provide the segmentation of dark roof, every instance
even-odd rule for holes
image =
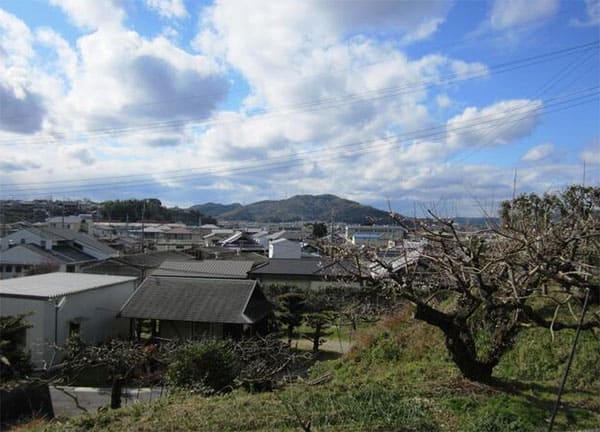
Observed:
[[[143,273],[141,268],[122,262],[117,259],[109,259],[96,263],[90,265],[81,270],[82,273],[93,274],[117,275],[126,276],[131,276],[141,278]]]
[[[357,274],[355,263],[349,260],[343,261],[334,261],[323,257],[319,258],[305,257],[300,259],[270,259],[269,262],[254,269],[248,274],[260,277],[264,275],[309,276],[316,278],[329,278],[352,277]]]
[[[156,268],[160,266],[165,261],[180,261],[193,260],[193,257],[185,253],[176,251],[161,251],[145,254],[136,254],[126,255],[119,257],[119,260],[130,265],[139,267]]]
[[[233,280],[151,276],[142,283],[122,308],[120,315],[129,318],[198,322],[221,323],[252,324],[263,318],[271,310],[271,306],[265,299],[257,285],[257,281],[247,280]]]
[[[201,261],[185,261],[181,262],[175,261],[164,261],[161,265],[153,274],[157,276],[173,276],[215,278],[227,278],[246,279],[248,273],[254,265],[253,261],[216,260],[215,260],[205,260]]]
[[[4,263],[21,264],[35,264],[41,262],[46,262],[50,264],[65,264],[95,261],[98,259],[68,245],[53,248],[52,250],[47,250],[34,244],[19,244],[0,253],[0,262]],[[31,253],[40,258],[31,260]]]
[[[320,258],[302,258],[300,259],[271,259],[266,263],[251,271],[250,274],[259,276],[262,275],[314,275],[320,271],[321,269],[330,263]]]
[[[87,234],[78,232],[69,229],[48,227],[36,228],[33,227],[25,229],[39,236],[43,239],[59,241],[64,240],[68,240],[75,241],[79,243],[96,249],[106,254],[111,255],[116,254],[115,250],[91,236]]]

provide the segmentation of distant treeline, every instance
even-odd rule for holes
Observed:
[[[160,200],[155,198],[140,200],[135,199],[125,200],[106,201],[101,204],[99,210],[99,217],[104,220],[126,222],[124,221],[137,222],[142,220],[147,220],[171,222],[181,222],[189,225],[193,225],[211,223],[216,223],[215,219],[209,216],[205,216],[201,212],[192,209],[170,208],[163,206]]]

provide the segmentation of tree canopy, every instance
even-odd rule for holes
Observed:
[[[415,306],[415,317],[442,329],[450,356],[465,376],[478,381],[490,381],[494,367],[513,345],[516,335],[526,326],[542,326],[554,331],[578,327],[574,315],[580,312],[582,300],[587,292],[597,296],[600,289],[600,188],[573,186],[560,193],[542,195],[524,195],[502,204],[499,224],[477,232],[461,232],[452,221],[436,218],[436,228],[420,226],[428,243],[419,263],[403,272],[388,272],[384,278],[376,281]],[[589,314],[580,327],[587,329],[600,327],[600,317],[597,312]]]

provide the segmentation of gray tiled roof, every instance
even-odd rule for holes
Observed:
[[[301,276],[310,275],[314,275],[321,271],[326,266],[330,264],[329,262],[319,258],[304,258],[300,259],[270,259],[269,262],[251,271],[251,274],[259,276],[262,275],[296,275]]]
[[[254,261],[220,260],[207,260],[197,261],[164,261],[161,265],[154,273],[154,275],[213,278],[228,278],[245,279],[248,273],[254,265]]]
[[[142,283],[122,308],[120,315],[129,318],[169,320],[178,321],[224,323],[251,324],[263,318],[270,310],[270,305],[257,287],[257,282],[250,280],[233,280],[151,276]]]

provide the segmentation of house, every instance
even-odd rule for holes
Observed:
[[[30,314],[26,320],[32,325],[23,336],[23,344],[31,354],[31,360],[35,367],[46,368],[60,361],[61,355],[54,347],[63,345],[69,336],[77,335],[87,343],[98,343],[110,338],[126,336],[128,332],[128,320],[118,319],[117,315],[121,307],[134,291],[136,278],[129,277],[57,272],[0,281],[0,316],[13,316],[21,314]]]
[[[173,251],[161,251],[142,254],[137,254],[125,255],[115,258],[110,258],[103,261],[90,264],[84,267],[80,272],[92,274],[100,274],[129,276],[134,276],[141,280],[152,273],[165,261],[188,261],[193,260],[193,257],[183,252]]]
[[[78,272],[84,265],[98,261],[92,256],[87,254],[72,246],[66,245],[60,246],[56,246],[49,250],[40,247],[34,244],[19,244],[4,251],[0,252],[0,279],[5,279],[30,275],[36,273],[47,273],[55,271],[70,272]]]
[[[120,316],[136,321],[141,320],[154,320],[155,336],[166,338],[192,339],[206,336],[221,337],[240,337],[245,334],[259,333],[265,331],[266,327],[265,319],[273,308],[260,289],[257,281],[234,279],[217,279],[190,277],[151,276],[144,281],[122,307]],[[130,328],[135,328],[135,321]]]
[[[338,285],[360,285],[356,277],[357,272],[353,268],[352,263],[333,261],[325,258],[313,257],[304,257],[300,259],[271,259],[267,262],[258,266],[249,272],[249,278],[261,281],[262,286],[285,285],[292,285],[302,289],[317,289],[329,286]]]
[[[118,252],[91,236],[87,234],[63,228],[39,227],[29,227],[10,234],[0,239],[0,250],[4,251],[18,244],[34,244],[46,250],[52,250],[55,248],[63,246],[71,246],[96,259],[101,260],[113,257],[118,256]]]
[[[91,233],[93,225],[93,216],[90,214],[82,214],[74,216],[75,215],[67,216],[57,216],[49,218],[46,221],[48,227],[53,228],[62,228],[69,229],[76,232],[80,232]]]
[[[279,239],[271,241],[269,245],[269,258],[299,259],[301,258],[302,254],[302,247],[301,243],[293,241],[288,240],[284,238],[279,238]]]
[[[248,279],[248,273],[254,266],[254,261],[232,260],[203,260],[201,261],[164,261],[152,274],[158,276],[187,277],[229,279]]]

